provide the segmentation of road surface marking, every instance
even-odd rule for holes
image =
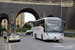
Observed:
[[[52,47],[60,48],[60,47],[64,48],[65,47],[56,43],[51,43],[55,45],[57,45]]]
[[[66,46],[60,45],[56,43],[51,43],[58,46],[52,46],[55,47],[61,47],[65,49],[73,49],[73,46],[71,45],[67,46],[69,45]]]
[[[9,42],[9,50],[11,50],[11,44]]]
[[[5,50],[7,50],[7,43],[6,46]]]
[[[63,46],[56,43],[51,43],[55,45],[61,46]]]

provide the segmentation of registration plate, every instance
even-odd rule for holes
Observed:
[[[13,37],[11,38],[15,38],[17,37]]]
[[[56,40],[56,37],[54,37],[54,40]]]

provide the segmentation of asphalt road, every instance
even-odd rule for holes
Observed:
[[[8,44],[9,48],[9,50],[75,50],[75,41],[71,41],[73,40],[70,41],[68,38],[64,38],[64,41],[62,42],[48,41],[43,41],[38,39],[34,39],[31,35],[24,35],[26,36],[21,36],[21,42],[11,42]]]
[[[2,41],[2,36],[0,36],[0,50],[7,50],[7,43],[4,43],[4,41]]]

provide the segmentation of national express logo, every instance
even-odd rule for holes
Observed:
[[[41,29],[42,28],[37,28],[35,29],[40,31]]]

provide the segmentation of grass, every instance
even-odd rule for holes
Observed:
[[[64,30],[64,32],[75,32],[75,30]]]
[[[65,34],[65,37],[74,38],[75,38],[74,34],[75,36],[75,33],[72,33],[74,35],[71,35],[71,33],[70,34],[68,33],[67,37]],[[70,32],[75,32],[75,30],[64,30],[64,32]]]
[[[75,37],[64,36],[64,37],[75,38]]]

